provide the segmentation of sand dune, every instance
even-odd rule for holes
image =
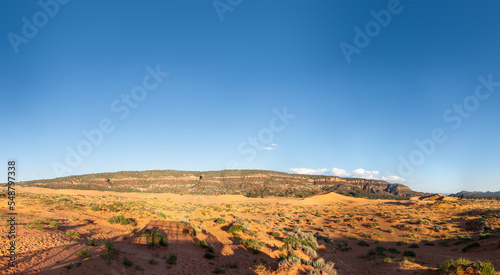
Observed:
[[[336,265],[338,274],[409,274],[431,272],[443,261],[452,258],[465,257],[473,260],[490,261],[498,268],[500,264],[500,237],[499,201],[455,200],[423,201],[416,198],[407,201],[375,200],[356,198],[330,193],[303,198],[249,198],[237,195],[205,196],[158,193],[125,193],[89,190],[49,189],[34,187],[18,187],[18,245],[19,268],[7,269],[7,255],[5,249],[0,252],[0,274],[212,274],[223,269],[228,274],[307,274],[318,267],[310,265],[320,257]],[[309,232],[317,237],[316,255],[310,256],[300,247],[296,250],[284,247],[284,239],[292,232]],[[145,229],[158,229],[166,235],[168,247],[148,247],[140,233]],[[100,243],[107,241],[114,243],[120,255],[109,263],[99,255],[105,250],[104,246],[88,246],[89,239],[95,239]],[[278,258],[293,255],[308,263],[281,267]],[[108,219],[118,215],[135,219],[136,225],[109,224]],[[400,254],[385,253],[383,257],[377,256],[371,260],[366,258],[376,247],[397,250]],[[243,244],[243,239],[254,239],[262,243],[259,253],[255,254]],[[397,261],[406,250],[414,250],[418,263]],[[6,226],[0,230],[0,247],[7,247]],[[235,224],[246,226],[246,230],[231,234],[228,229]],[[78,257],[77,253],[87,248],[91,258]],[[174,254],[179,258],[174,264],[167,263],[165,259]],[[472,246],[468,252],[461,252],[464,247],[475,242],[481,246]],[[131,267],[124,266],[124,257],[134,263]],[[211,249],[199,246],[198,241],[205,241]],[[394,259],[394,263],[383,262],[385,256]],[[55,221],[60,225],[56,230],[49,224]],[[484,232],[486,224],[491,235],[484,237]],[[359,240],[366,241],[370,246],[359,246]],[[0,215],[6,219],[6,210],[0,210]],[[37,220],[41,228],[30,227]],[[419,248],[408,248],[411,243],[418,244]],[[0,204],[7,204],[5,197],[0,199]],[[464,240],[464,236],[473,237],[472,241]],[[428,220],[427,224],[421,223],[422,218]],[[78,233],[78,237],[67,233]]]

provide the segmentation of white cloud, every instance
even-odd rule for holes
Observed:
[[[352,172],[355,177],[370,179],[374,179],[379,173],[379,171],[368,171],[364,169],[360,168],[358,168]]]
[[[318,169],[302,168],[291,168],[290,171],[297,174],[301,174],[316,175],[321,175],[328,171],[329,171],[329,169],[323,168]]]
[[[268,147],[262,148],[265,150],[270,151],[274,150],[277,145],[277,144],[272,143],[270,147]]]
[[[389,176],[382,176],[382,180],[390,182],[398,183],[402,183],[407,181],[406,179],[396,175],[391,175]]]
[[[397,175],[393,175],[377,177],[381,172],[375,170],[371,171],[366,170],[362,168],[358,168],[351,172],[348,172],[344,169],[334,167],[334,168],[330,169],[324,168],[313,169],[309,168],[292,168],[288,170],[294,173],[298,174],[317,175],[329,175],[343,177],[349,177],[370,179],[379,180],[383,180],[388,182],[395,183],[412,182]]]
[[[341,177],[347,177],[351,175],[350,173],[346,172],[346,170],[334,167],[331,171],[332,175],[338,176]]]

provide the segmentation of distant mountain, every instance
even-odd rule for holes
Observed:
[[[481,198],[500,197],[500,191],[494,192],[486,191],[488,192],[472,191],[462,191],[460,192],[455,194],[451,196],[453,196],[460,197],[458,196],[464,195],[464,197],[474,197]]]
[[[356,178],[344,178],[333,176],[290,174],[281,172],[262,170],[238,170],[204,171],[153,170],[137,172],[130,171],[124,172],[91,174],[44,180],[21,182],[20,186],[30,186],[61,189],[102,190],[124,192],[164,192],[180,194],[194,194],[215,195],[228,194],[243,195],[249,197],[267,197],[271,196],[294,197],[304,197],[327,192],[334,192],[348,196],[374,198],[401,199],[424,194],[412,190],[405,185],[389,183],[385,181]]]

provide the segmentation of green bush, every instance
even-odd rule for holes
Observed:
[[[411,251],[404,251],[403,254],[403,256],[408,257],[416,257],[416,256],[415,252]]]
[[[302,245],[306,245],[311,247],[312,249],[317,250],[317,248],[312,242],[308,240],[304,240],[292,237],[287,237],[283,239],[283,242],[286,242],[284,243],[291,246],[295,249],[299,249]]]
[[[158,264],[158,260],[157,262],[154,258],[149,260],[149,264],[155,265]]]
[[[91,255],[87,249],[88,248],[85,248],[81,250],[75,254],[75,256],[83,258],[90,258],[91,256]]]
[[[146,229],[141,233],[146,239],[146,244],[149,245],[153,246],[159,244],[157,245],[164,246],[168,246],[168,241],[165,235],[159,230],[154,230]]]
[[[389,248],[388,251],[395,254],[400,254],[401,252],[396,249],[392,248]]]
[[[101,257],[108,260],[108,262],[113,259],[117,259],[118,257],[119,251],[114,247],[114,243],[110,241],[105,241],[100,244],[103,246],[104,246],[104,251],[101,252]]]
[[[466,270],[469,266],[479,270],[480,274],[485,275],[495,275],[496,273],[493,265],[489,262],[482,262],[478,261],[474,262],[464,258],[460,258],[456,260],[451,259],[444,262],[438,266],[438,270],[451,273],[456,274],[457,271],[461,271]]]
[[[228,230],[228,233],[232,233],[232,234],[237,232],[240,231],[244,231],[245,229],[246,228],[242,225],[235,225],[231,226]]]
[[[225,273],[225,270],[221,268],[216,268],[213,272],[213,273],[218,274]]]
[[[80,234],[78,232],[74,232],[69,230],[65,232],[65,235],[69,237],[80,237]]]
[[[37,219],[33,220],[29,225],[25,226],[30,229],[36,229],[42,231],[44,231],[43,222],[43,220],[41,219]]]
[[[96,239],[92,238],[93,239],[89,239],[87,243],[87,245],[92,246],[96,246],[98,243]]]
[[[215,255],[213,254],[214,253],[206,252],[204,256],[206,259],[211,259],[215,258]]]
[[[58,230],[59,226],[58,222],[56,221],[51,221],[49,225],[55,230]]]
[[[122,215],[118,215],[120,216],[114,216],[108,219],[108,223],[113,224],[118,223],[122,225],[129,225],[136,226],[136,224],[134,220],[130,218],[126,218]]]
[[[471,244],[470,244],[466,246],[462,249],[462,252],[466,252],[472,248],[475,247],[479,247],[480,245],[480,244],[476,242]]]
[[[369,246],[369,245],[366,241],[362,240],[361,239],[358,243],[358,245],[363,246]]]
[[[203,248],[207,248],[208,246],[207,242],[203,240],[201,240],[196,243]]]
[[[175,254],[170,254],[168,260],[167,258],[166,263],[172,265],[176,264],[177,259],[177,255]]]
[[[254,239],[243,239],[241,242],[244,246],[251,250],[255,253],[258,253],[260,250],[265,244],[261,242]]]
[[[127,258],[125,257],[124,257],[122,262],[125,267],[127,268],[132,266],[133,264],[133,262]]]
[[[435,225],[432,229],[436,232],[440,232],[442,229],[443,228],[439,225]]]
[[[226,223],[225,219],[221,218],[217,218],[213,221],[218,224],[222,224]]]

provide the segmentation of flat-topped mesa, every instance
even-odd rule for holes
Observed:
[[[219,195],[223,194],[234,195],[243,195],[249,197],[267,197],[271,196],[290,197],[304,197],[327,192],[334,192],[345,195],[357,197],[402,199],[411,196],[422,195],[401,184],[394,184],[379,180],[355,178],[345,178],[333,176],[304,175],[262,170],[244,170],[196,171],[155,170],[136,172],[132,171],[111,173],[90,174],[45,180],[24,182],[20,185],[60,189],[74,189],[131,192],[163,192],[181,194]]]

